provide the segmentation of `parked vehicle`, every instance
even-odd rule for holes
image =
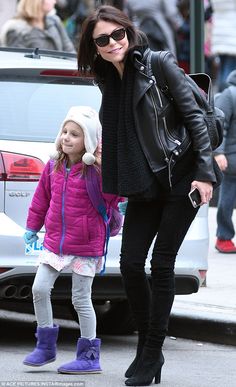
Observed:
[[[6,307],[16,310],[21,310],[23,305],[32,304],[31,288],[36,270],[36,257],[42,246],[44,230],[39,233],[39,240],[31,246],[25,246],[23,238],[27,212],[35,189],[46,161],[54,151],[54,140],[58,132],[59,127],[70,107],[74,105],[89,105],[98,110],[100,105],[101,93],[91,77],[82,77],[77,70],[76,56],[73,54],[35,50],[0,48],[0,92],[1,96],[0,117],[0,276],[0,298]],[[104,332],[112,326],[114,332],[124,333],[133,329],[126,298],[124,292],[119,267],[119,256],[121,237],[121,233],[110,239],[105,275],[96,275],[93,290],[93,300],[95,305],[104,306],[104,311],[100,324]],[[200,210],[189,231],[178,254],[176,266],[176,294],[190,294],[198,291],[206,276],[209,234],[208,236],[207,206],[203,206]],[[71,283],[71,277],[69,271],[65,271],[58,279],[52,294],[52,298],[56,304],[69,304]],[[148,264],[146,273],[150,274]]]

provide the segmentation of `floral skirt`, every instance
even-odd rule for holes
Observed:
[[[47,250],[48,249],[43,249],[39,255],[37,264],[43,263],[49,265],[59,272],[66,268],[71,268],[73,272],[81,275],[93,277],[96,275],[94,274],[101,272],[103,264],[103,257],[93,258],[95,257],[83,257],[71,255],[65,255],[61,256]]]

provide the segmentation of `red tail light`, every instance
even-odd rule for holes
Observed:
[[[47,76],[63,76],[74,77],[81,76],[80,72],[77,70],[65,70],[61,69],[59,70],[55,69],[51,69],[49,70],[45,70],[41,71],[40,75]]]
[[[0,267],[0,274],[1,274],[13,269],[12,267],[8,267],[4,268]]]
[[[40,159],[26,155],[14,153],[6,152],[0,152],[0,180],[9,181],[38,181],[42,172],[44,167],[44,163]]]

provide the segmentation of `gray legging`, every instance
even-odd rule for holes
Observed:
[[[72,303],[78,315],[80,325],[81,337],[91,340],[96,337],[96,317],[91,298],[91,290],[93,281],[93,277],[80,275],[73,272],[72,275]],[[51,291],[57,278],[61,274],[57,270],[46,264],[40,264],[36,274],[32,289],[33,295],[34,310],[38,326],[41,327],[53,327],[53,317],[51,299]]]

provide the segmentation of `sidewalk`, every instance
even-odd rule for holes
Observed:
[[[169,327],[169,335],[205,341],[232,345],[236,345],[236,254],[223,254],[218,252],[214,247],[215,242],[216,220],[216,207],[209,207],[209,223],[210,241],[208,263],[209,261],[209,267],[207,275],[206,287],[200,287],[199,292],[189,295],[181,295],[176,296],[171,315]],[[234,222],[236,226],[236,211],[234,211]]]

